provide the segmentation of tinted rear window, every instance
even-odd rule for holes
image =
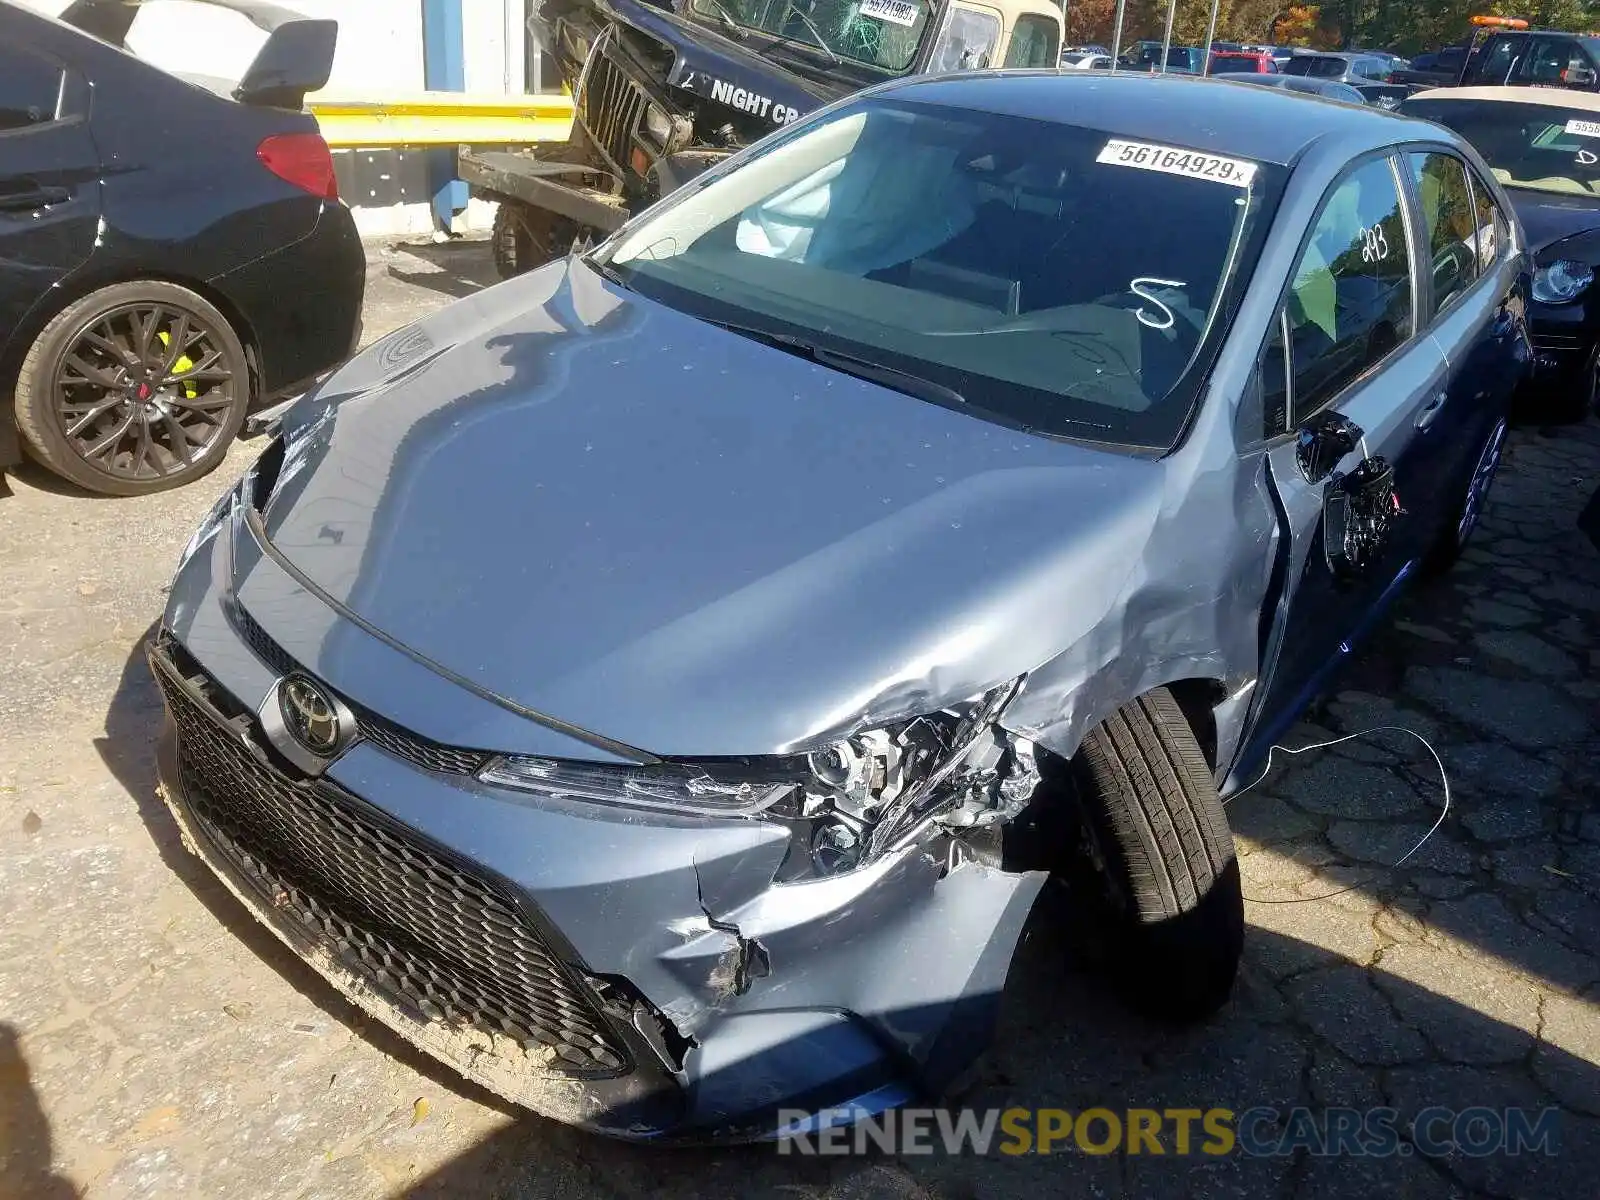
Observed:
[[[1600,196],[1600,128],[1600,115],[1557,106],[1474,100],[1409,99],[1400,104],[1400,112],[1436,122],[1455,130],[1479,152],[1502,184],[1509,187],[1589,198]]]

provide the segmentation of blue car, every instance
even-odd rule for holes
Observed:
[[[867,1113],[940,1092],[984,1047],[1022,923],[1053,872],[1106,935],[1105,969],[1133,1005],[1167,1019],[1199,1020],[1229,998],[1245,936],[1238,866],[1223,806],[1409,577],[1448,566],[1472,532],[1500,458],[1510,397],[1528,368],[1526,251],[1504,195],[1477,154],[1444,128],[1382,112],[1222,82],[1045,71],[912,78],[822,108],[710,171],[593,248],[469,298],[370,347],[289,411],[267,450],[193,536],[149,656],[169,713],[159,750],[163,791],[190,845],[257,917],[364,1011],[512,1103],[621,1138],[767,1138],[829,1107]]]

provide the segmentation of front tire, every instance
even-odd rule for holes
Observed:
[[[1070,767],[1082,818],[1084,848],[1093,866],[1090,903],[1100,924],[1112,977],[1130,1005],[1149,1016],[1178,1022],[1198,1021],[1221,1007],[1230,996],[1242,953],[1244,923],[1241,885],[1231,832],[1207,761],[1181,709],[1166,688],[1157,689],[1123,707],[1087,736]]]
[[[490,238],[496,272],[503,281],[537,268],[566,254],[582,232],[583,227],[571,220],[512,200],[502,200],[496,212]]]
[[[199,295],[175,284],[151,281],[111,285],[71,303],[42,329],[23,360],[15,390],[16,421],[29,452],[46,468],[87,490],[105,495],[138,496],[180,487],[210,472],[222,461],[242,425],[251,395],[249,368],[241,341],[221,312]]]

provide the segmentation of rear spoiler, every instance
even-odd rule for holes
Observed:
[[[270,35],[233,92],[234,99],[251,106],[302,109],[306,94],[324,88],[330,79],[337,40],[338,21],[308,18],[298,12],[261,0],[199,0],[241,14]],[[61,21],[119,48],[123,47],[142,0],[76,0],[59,16]]]

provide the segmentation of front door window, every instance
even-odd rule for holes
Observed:
[[[987,68],[992,65],[1001,30],[1000,16],[994,11],[957,7],[951,10],[936,44],[929,67],[930,74]]]

